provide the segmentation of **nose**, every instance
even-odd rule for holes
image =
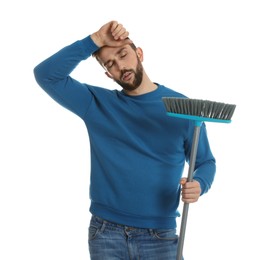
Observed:
[[[122,61],[118,61],[117,65],[119,70],[121,71],[126,69],[125,65]]]

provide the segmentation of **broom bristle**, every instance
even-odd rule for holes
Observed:
[[[189,115],[202,117],[205,118],[211,118],[223,120],[229,120],[232,118],[236,105],[206,100],[194,99],[186,98],[164,97],[162,99],[164,104],[167,111],[168,112],[172,113]]]

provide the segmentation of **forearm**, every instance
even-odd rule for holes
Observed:
[[[66,79],[69,75],[79,63],[83,60],[87,59],[92,53],[98,49],[98,47],[92,40],[89,36],[84,39],[76,42],[62,49],[53,55],[42,62],[34,68],[34,73],[37,83],[43,88],[49,87],[56,84],[60,81]]]
[[[64,107],[68,109],[82,118],[84,117],[88,108],[88,104],[90,104],[92,97],[91,93],[87,84],[83,84],[72,78],[69,75],[76,66],[83,60],[88,58],[98,48],[89,36],[84,39],[76,42],[62,49],[58,52],[45,60],[35,67],[34,72],[37,83],[41,86],[43,90],[57,102]]]
[[[193,178],[200,183],[201,189],[201,195],[207,192],[210,188],[214,180],[215,175],[216,171],[216,162],[211,150],[210,147],[207,135],[206,126],[207,125],[203,124],[202,125],[200,129],[200,133],[198,147],[197,151],[196,158],[194,173]],[[189,163],[191,149],[193,140],[189,138],[189,143],[188,147],[189,147],[187,155],[187,160]],[[190,128],[190,131],[194,132],[194,126]],[[191,137],[191,132],[190,135]]]
[[[201,196],[202,195],[208,191],[211,187],[212,183],[213,183],[216,171],[216,165],[214,160],[211,160],[206,162],[195,170],[193,179],[197,181],[200,183],[201,192]]]

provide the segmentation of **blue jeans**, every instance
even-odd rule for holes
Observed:
[[[89,228],[89,249],[91,260],[164,260],[176,260],[178,236],[177,237],[175,229],[159,230],[161,229],[148,229],[134,228],[113,223],[107,221],[95,216],[92,216]]]

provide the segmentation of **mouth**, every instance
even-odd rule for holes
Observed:
[[[132,72],[128,71],[129,72],[125,72],[122,76],[121,79],[124,81],[129,81],[130,80],[132,76]]]

